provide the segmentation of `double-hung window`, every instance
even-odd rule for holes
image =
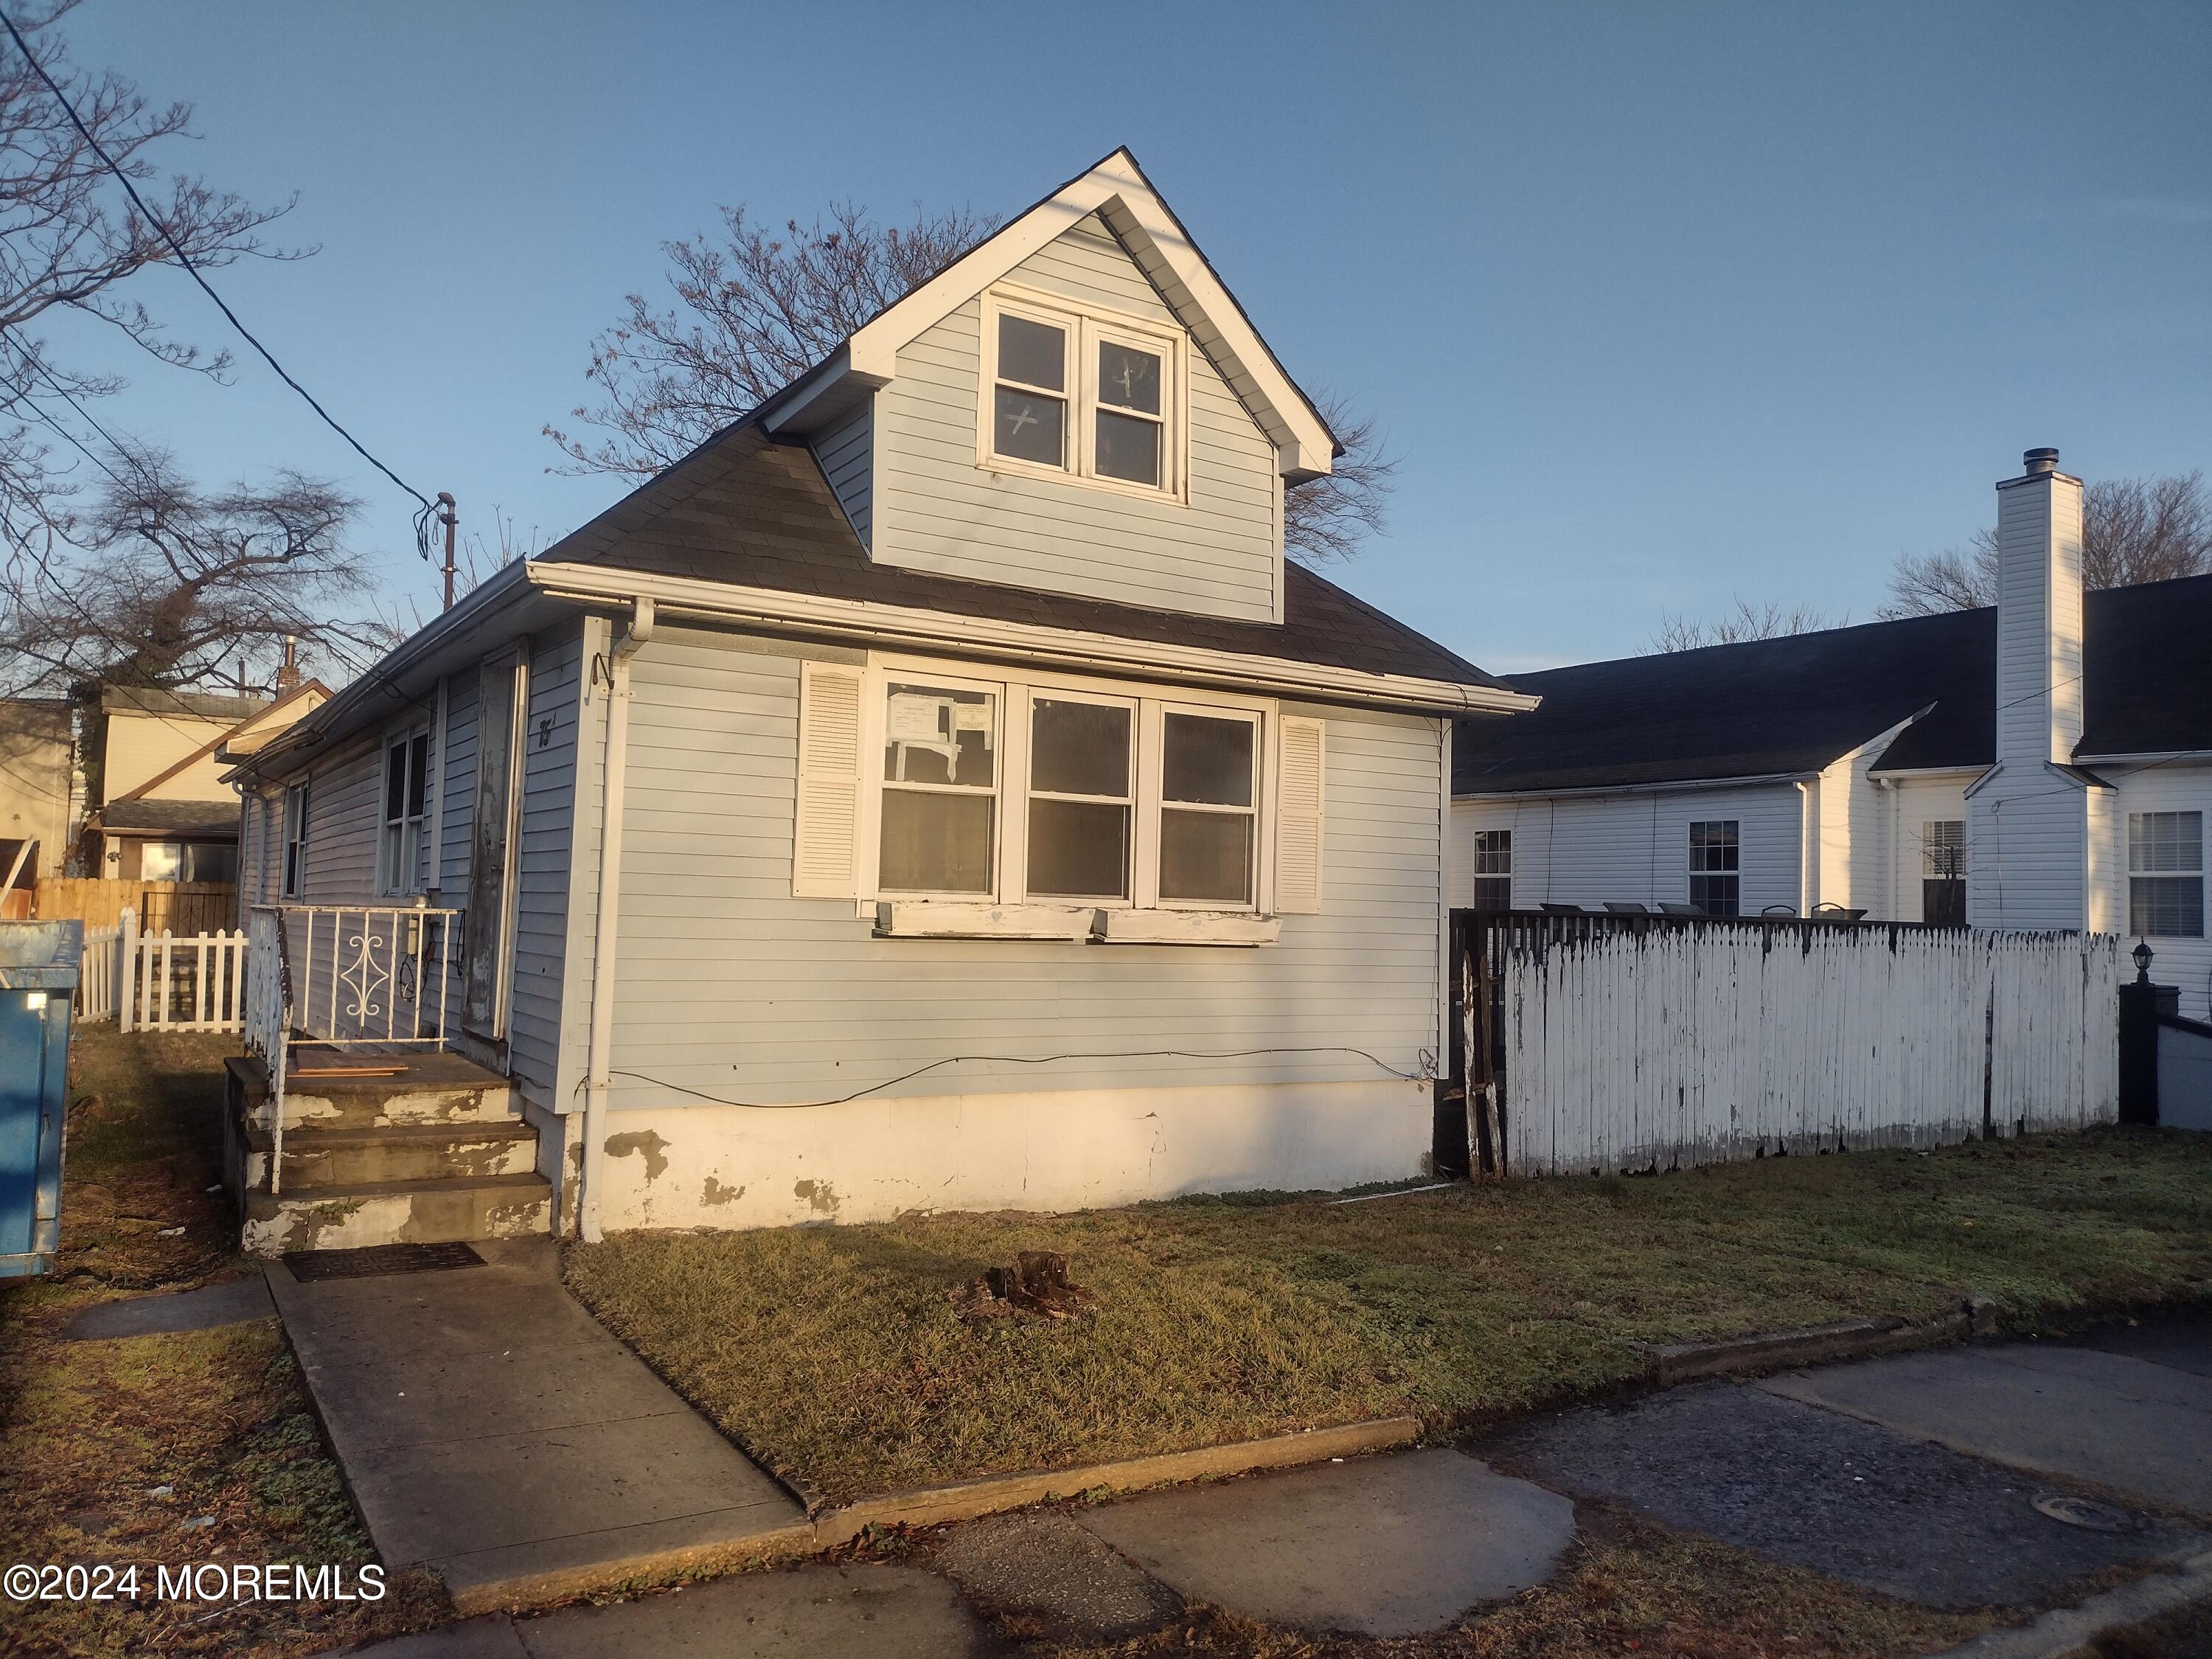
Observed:
[[[1027,823],[1027,891],[1040,897],[1127,902],[1132,895],[1134,808],[1135,706],[1130,702],[1055,693],[1037,696],[1031,703]]]
[[[1966,918],[1964,820],[1924,821],[1920,827],[1923,872],[1923,921],[1931,925],[1964,927]]]
[[[2203,814],[2199,811],[2130,812],[2128,823],[2130,885],[2130,932],[2139,936],[2200,938],[2204,935]]]
[[[288,900],[301,897],[308,839],[309,785],[304,781],[287,787],[283,799],[281,896]]]
[[[1689,902],[1711,917],[1735,917],[1741,914],[1739,820],[1692,821],[1689,826]]]
[[[1258,837],[1257,783],[1258,720],[1251,715],[1170,708],[1162,720],[1158,890],[1161,901],[1244,907],[1255,903]]]
[[[1508,830],[1484,830],[1474,832],[1473,852],[1474,867],[1473,904],[1476,908],[1502,911],[1511,908],[1511,831]]]
[[[982,896],[993,892],[998,835],[1000,692],[992,689],[893,680],[887,686],[883,758],[879,885],[886,892]]]
[[[1044,296],[993,295],[984,309],[986,373],[980,461],[988,467],[1033,473],[1049,472],[1120,489],[1174,495],[1181,489],[1176,422],[1182,376],[1179,339],[1129,319],[1088,314]]]
[[[425,729],[392,738],[386,746],[378,890],[387,896],[408,895],[419,890],[430,738]]]
[[[1249,912],[1282,906],[1298,915],[1319,908],[1324,736],[1317,720],[1279,720],[1269,706],[1247,698],[1155,696],[1067,676],[986,680],[943,676],[927,666],[891,665],[867,678],[867,791],[873,799],[873,868],[861,861],[855,884],[866,899],[972,901],[1047,908]],[[795,885],[827,885],[819,872],[836,853],[836,792],[830,738],[844,718],[829,702],[831,681],[817,672],[802,793],[808,795],[794,856]],[[1290,851],[1273,861],[1276,819],[1292,824]],[[1268,775],[1278,742],[1291,744],[1279,781]]]

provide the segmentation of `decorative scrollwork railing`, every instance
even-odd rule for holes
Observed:
[[[296,975],[297,994],[293,1016],[294,1030],[312,1041],[334,1045],[443,1045],[450,1034],[448,1018],[459,973],[462,912],[455,908],[283,906],[288,952]]]

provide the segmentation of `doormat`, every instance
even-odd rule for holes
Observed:
[[[482,1257],[465,1242],[433,1243],[393,1244],[352,1249],[289,1252],[282,1258],[296,1281],[306,1282],[457,1269],[484,1265]]]

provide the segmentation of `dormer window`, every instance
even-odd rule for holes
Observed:
[[[986,296],[983,309],[986,399],[982,413],[979,463],[988,470],[1034,475],[1045,472],[1114,489],[1179,497],[1182,487],[1176,419],[1181,380],[1180,340],[1135,319],[1082,311],[1048,298],[1000,290]]]

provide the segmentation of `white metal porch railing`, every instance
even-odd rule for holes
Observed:
[[[294,1036],[334,1046],[443,1046],[452,1031],[449,1016],[458,1011],[461,910],[422,907],[280,906],[284,958],[291,976],[289,1031]]]
[[[302,1041],[336,1047],[438,1048],[449,1040],[449,1013],[456,1007],[461,935],[461,910],[410,907],[255,905],[250,912],[244,1033],[247,1052],[261,1060],[266,1069],[271,1146],[269,1190],[281,1194],[285,1103],[293,1045]]]

